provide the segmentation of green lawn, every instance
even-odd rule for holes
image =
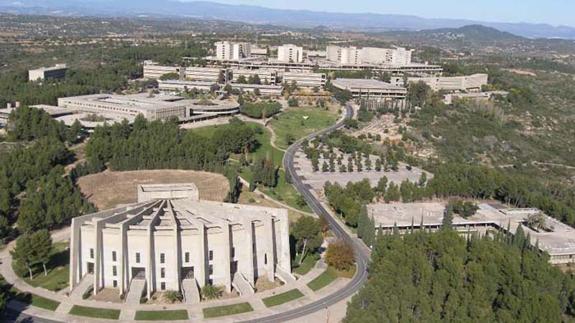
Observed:
[[[259,189],[267,195],[290,206],[303,211],[307,212],[311,212],[311,210],[307,204],[301,205],[298,202],[301,196],[293,186],[286,181],[285,176],[285,172],[280,169],[279,174],[278,185],[274,188],[259,187]]]
[[[319,255],[315,254],[308,254],[304,259],[300,265],[297,265],[300,256],[296,255],[295,259],[291,263],[294,264],[293,272],[294,272],[300,275],[304,275],[308,273],[315,265],[319,259]]]
[[[338,277],[336,271],[331,268],[329,268],[313,280],[307,284],[309,288],[313,290],[314,291],[316,291],[330,284],[331,283]]]
[[[290,301],[303,297],[304,295],[302,292],[297,289],[292,289],[292,290],[276,295],[262,299],[263,303],[268,307],[270,307],[277,306]]]
[[[296,140],[306,136],[314,132],[328,127],[336,122],[339,117],[333,112],[315,107],[303,107],[301,108],[294,108],[278,115],[276,119],[271,121],[271,126],[276,134],[276,145],[281,148],[285,149],[289,146],[287,140],[288,133]]]
[[[204,308],[203,311],[204,318],[212,318],[249,312],[253,311],[252,306],[247,302],[241,303],[223,306],[219,306],[207,308]]]
[[[74,305],[70,311],[69,314],[80,316],[95,318],[107,319],[116,320],[120,317],[120,310],[100,308],[89,307]]]
[[[187,310],[164,310],[160,311],[137,311],[135,316],[135,320],[146,320],[150,321],[163,320],[188,320],[189,318]]]
[[[14,298],[17,300],[30,305],[51,311],[55,311],[60,304],[60,302],[42,297],[40,296],[28,293],[23,293],[14,289],[12,290],[15,294]]]
[[[50,260],[47,265],[48,275],[44,275],[43,270],[38,270],[33,279],[29,279],[27,273],[21,277],[31,286],[44,288],[53,291],[58,291],[68,287],[69,279],[69,256],[68,243],[66,242],[54,243],[54,248]]]

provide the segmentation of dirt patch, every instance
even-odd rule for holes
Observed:
[[[136,185],[141,184],[191,183],[193,183],[198,187],[200,199],[215,201],[223,201],[229,189],[229,183],[224,175],[199,171],[173,170],[143,170],[141,171],[134,171],[118,172],[108,171],[83,177],[78,180],[78,184],[83,194],[100,210],[111,208],[121,204],[125,204],[137,202],[137,194]]]

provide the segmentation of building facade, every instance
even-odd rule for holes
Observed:
[[[298,86],[302,87],[306,87],[315,88],[313,87],[322,88],[325,86],[327,79],[325,73],[300,72],[284,72],[282,78],[283,84],[286,85],[294,83]]]
[[[278,55],[277,60],[280,62],[284,62],[301,63],[304,61],[303,54],[303,48],[292,44],[286,44],[278,47]]]
[[[156,291],[181,291],[185,295],[198,292],[199,288],[209,284],[222,286],[229,292],[233,287],[242,290],[253,288],[257,278],[292,280],[287,210],[198,200],[195,184],[168,184],[164,185],[141,186],[138,190],[143,192],[140,202],[124,207],[73,218],[70,248],[70,285],[71,291],[84,280],[93,281],[93,294],[104,288],[116,289],[121,296],[131,290],[132,286],[144,286],[142,291],[148,298]]]
[[[450,91],[454,92],[459,91],[474,91],[476,92],[481,91],[482,86],[488,84],[488,74],[478,73],[480,74],[475,74],[463,76],[445,77],[440,76],[434,77],[412,77],[408,78],[408,82],[411,83],[424,82],[434,91]]]
[[[479,203],[477,213],[467,218],[463,218],[454,213],[452,223],[453,229],[464,236],[477,235],[481,236],[488,235],[498,232],[503,232],[514,235],[519,227],[530,237],[530,242],[534,248],[546,253],[550,256],[549,263],[557,265],[575,263],[575,229],[542,213],[540,210],[531,208],[511,208],[497,204]],[[386,204],[380,203],[367,205],[368,216],[372,218],[376,226],[381,232],[390,234],[396,231],[402,234],[415,230],[437,231],[441,229],[446,205],[438,202],[421,202],[417,203],[396,203]],[[529,216],[540,214],[544,219],[544,229],[535,229],[527,226]]]
[[[48,79],[61,79],[65,77],[68,68],[67,68],[66,64],[56,64],[55,66],[49,67],[42,67],[38,69],[29,70],[28,73],[29,77],[29,81],[38,81]]]
[[[380,48],[370,47],[358,48],[353,46],[349,47],[331,46],[332,45],[326,47],[326,57],[328,61],[344,65],[359,65],[366,64],[381,65],[406,66],[411,64],[412,54],[413,50],[409,50],[400,47],[392,48]]]
[[[372,79],[352,79],[339,78],[331,81],[331,83],[337,89],[350,91],[353,97],[357,99],[370,99],[384,101],[398,100],[403,102],[405,100],[407,93],[407,89],[403,87],[393,85],[385,82]]]
[[[245,58],[249,58],[251,55],[251,43],[239,42],[220,41],[215,43],[216,51],[216,59],[221,60],[239,60]]]

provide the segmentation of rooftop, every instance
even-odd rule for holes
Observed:
[[[458,226],[481,224],[488,224],[504,229],[509,226],[511,232],[515,232],[520,225],[525,233],[530,235],[532,244],[538,241],[540,248],[552,255],[565,254],[575,254],[575,229],[555,219],[545,215],[545,222],[550,231],[535,231],[525,224],[527,217],[541,212],[540,210],[531,208],[510,208],[497,204],[480,203],[476,214],[466,219],[454,214],[453,225]],[[381,203],[368,205],[368,214],[373,217],[376,225],[386,228],[399,227],[419,227],[423,221],[424,226],[441,226],[446,203],[434,202],[424,202],[422,203],[399,203],[385,204]]]
[[[339,78],[330,82],[334,85],[339,88],[356,89],[381,89],[400,90],[404,88],[393,85],[389,83],[377,80],[371,79],[359,79],[343,78]]]

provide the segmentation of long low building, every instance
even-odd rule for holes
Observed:
[[[239,78],[243,78],[247,83],[249,79],[253,79],[257,76],[261,84],[271,85],[275,85],[277,81],[277,71],[272,69],[246,69],[232,68],[229,73],[231,74],[230,81],[233,83],[238,83]]]
[[[158,82],[158,87],[160,91],[175,94],[181,93],[195,89],[202,91],[209,91],[215,83],[207,82],[191,81],[169,80]],[[227,83],[234,89],[245,92],[253,92],[257,89],[262,96],[281,96],[283,89],[283,87],[279,85],[275,85],[238,83]],[[220,85],[220,92],[224,87]]]
[[[137,115],[142,115],[149,120],[165,120],[176,117],[180,122],[192,122],[205,120],[223,116],[227,116],[239,113],[239,104],[233,100],[201,100],[185,99],[178,96],[162,94],[158,95],[150,95],[145,93],[131,95],[99,94],[62,98],[58,98],[58,107],[73,110],[75,114],[61,117],[66,124],[72,124],[77,118],[85,127],[92,128],[105,122],[112,123],[124,120],[133,121]],[[186,82],[184,81],[169,81],[173,82]]]
[[[488,74],[471,74],[473,75],[462,76],[444,77],[440,76],[436,77],[412,77],[408,78],[408,82],[411,83],[423,82],[429,86],[434,91],[480,91],[483,85],[488,85]]]
[[[234,287],[239,293],[252,293],[256,281],[261,278],[273,281],[277,278],[284,281],[293,281],[291,270],[288,215],[287,210],[256,206],[241,205],[199,200],[196,186],[192,184],[167,184],[163,185],[141,185],[138,189],[141,198],[139,202],[128,206],[77,217],[72,220],[70,251],[70,289],[85,285],[83,281],[93,284],[93,294],[99,293],[103,288],[116,289],[121,296],[127,293],[146,294],[149,300],[154,291],[181,291],[185,298],[199,294],[199,288],[209,284],[223,286],[229,293]]]
[[[312,87],[322,88],[325,86],[327,79],[325,73],[300,72],[284,72],[282,75],[282,80],[284,85],[295,83],[298,87],[307,87],[314,88]]]
[[[37,69],[33,69],[28,71],[29,81],[36,81],[48,79],[59,79],[64,78],[68,69],[66,64],[56,64],[55,66],[49,67],[42,67]]]
[[[575,263],[575,229],[563,223],[544,214],[539,209],[525,208],[510,208],[497,204],[480,203],[477,213],[465,219],[455,214],[452,222],[454,229],[464,235],[475,234],[484,235],[496,231],[502,231],[514,234],[520,226],[525,234],[530,236],[532,245],[549,254],[551,264],[562,264]],[[414,229],[424,229],[432,231],[439,230],[442,226],[442,222],[446,205],[438,202],[415,203],[371,204],[367,206],[368,215],[373,218],[375,225],[385,233],[392,233],[395,229],[401,233],[409,232]],[[545,229],[539,231],[526,225],[528,217],[538,215],[543,216]]]
[[[372,79],[355,79],[339,78],[331,81],[331,83],[335,88],[350,91],[354,98],[376,99],[387,100],[404,100],[407,94],[407,89],[381,81]]]

